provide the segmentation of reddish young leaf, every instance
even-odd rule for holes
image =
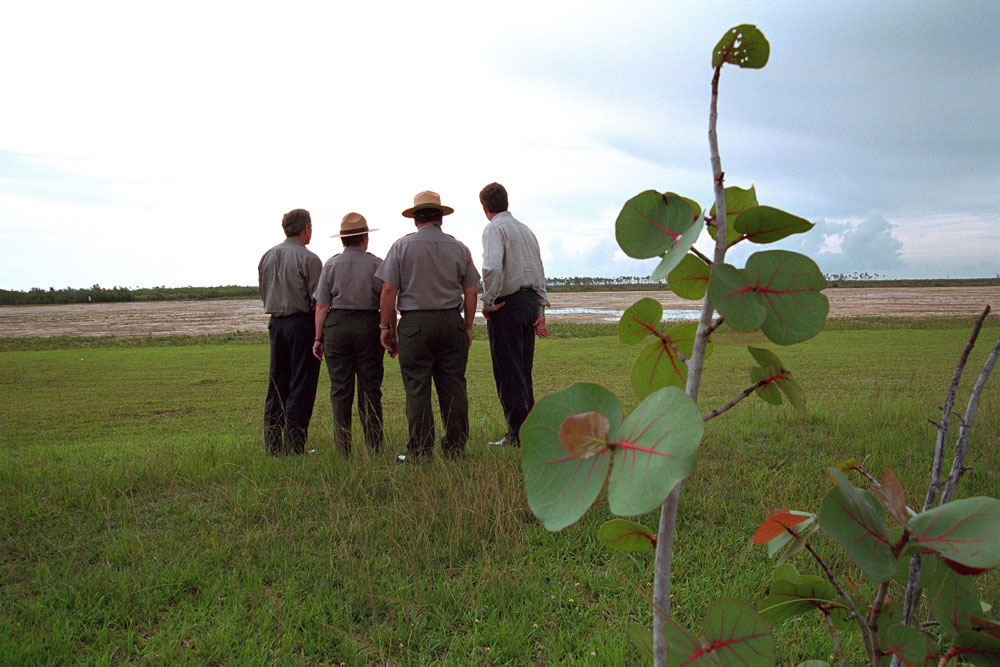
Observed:
[[[905,493],[899,481],[891,470],[887,469],[884,472],[880,481],[881,488],[876,487],[874,490],[876,495],[884,504],[895,519],[902,525],[906,525],[908,518],[906,507]]]
[[[562,423],[560,427],[559,437],[560,441],[571,456],[578,459],[587,459],[603,451],[607,446],[610,427],[608,419],[601,413],[595,411],[568,416]]]
[[[971,567],[941,556],[941,560],[952,570],[959,575],[978,575],[988,571],[993,568],[983,568]]]
[[[808,519],[809,515],[798,514],[793,513],[786,509],[775,509],[770,514],[766,520],[758,527],[753,536],[753,542],[758,545],[762,545],[783,534],[796,525]]]

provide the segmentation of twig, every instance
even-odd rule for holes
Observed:
[[[705,335],[706,337],[713,333],[717,328],[723,324],[725,320],[723,316],[721,316],[705,330]]]
[[[702,419],[706,422],[724,413],[749,396],[755,391],[772,381],[769,379],[763,379],[758,381],[746,389],[723,406],[703,415]]]
[[[807,541],[805,547],[818,563],[823,570],[829,580],[843,600],[858,624],[861,631],[866,653],[869,658],[869,663],[873,665],[877,664],[875,658],[874,649],[871,642],[870,632],[865,619],[861,614],[851,597],[841,585],[834,574],[830,569],[822,558]]]
[[[693,246],[690,250],[693,254],[703,261],[709,266],[712,266],[712,261],[705,255]],[[694,224],[698,224],[697,222]]]
[[[881,483],[869,473],[859,465],[852,468],[858,472],[872,483],[872,485],[878,489],[882,488]],[[916,516],[917,513],[906,504],[905,509],[910,517]]]
[[[961,426],[957,443],[955,458],[942,495],[941,504],[945,504],[951,501],[955,493],[961,477],[968,468],[964,465],[973,423],[980,395],[996,363],[1000,350],[1000,338],[996,344],[986,361],[969,399],[965,414],[961,421]]]
[[[846,664],[846,657],[843,653],[838,634],[831,615],[829,612],[824,609],[823,612],[833,643],[835,654],[839,657],[839,662],[842,667]]]
[[[664,344],[668,346],[671,350],[685,365],[689,364],[688,358],[682,353],[674,342],[674,341],[664,334],[658,331],[653,331],[654,335],[661,340]]]

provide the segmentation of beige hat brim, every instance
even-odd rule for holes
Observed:
[[[379,228],[370,228],[372,229],[367,229],[347,232],[343,232],[338,234],[331,235],[330,238],[334,238],[354,236],[365,234],[379,230]]]
[[[432,209],[440,210],[443,215],[449,215],[453,213],[454,209],[447,206],[430,203],[415,206],[405,210],[402,213],[402,217],[413,218],[416,211]]]

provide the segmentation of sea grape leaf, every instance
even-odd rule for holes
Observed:
[[[975,590],[973,577],[960,575],[945,567],[937,569],[937,578],[927,587],[927,595],[933,616],[947,633],[953,637],[959,633],[973,627],[972,617],[982,612]]]
[[[743,273],[728,265],[713,267],[708,290],[709,300],[733,328],[742,331],[750,331],[759,327],[770,340],[781,345],[787,345],[803,341],[817,334],[824,324],[829,307],[827,297],[820,292],[826,287],[826,281],[815,262],[802,254],[779,250],[757,252],[749,258]]]
[[[632,642],[639,650],[643,658],[651,662],[654,658],[653,645],[653,637],[651,629],[637,623],[630,623],[627,630],[629,638]]]
[[[987,619],[973,616],[970,619],[975,629],[1000,640],[1000,621],[991,619]]]
[[[761,604],[760,613],[770,624],[775,625],[789,618],[813,611],[830,613],[839,609],[838,615],[843,619],[846,608],[830,582],[822,577],[810,575],[802,575],[796,572],[793,566],[786,565],[775,570],[768,597]]]
[[[656,541],[655,533],[642,524],[622,519],[614,519],[603,523],[598,532],[598,538],[601,543],[615,551],[634,552],[649,552],[653,551]]]
[[[666,192],[664,196],[677,196],[679,197],[689,204],[692,212],[692,222],[700,222],[702,215],[702,208],[700,204],[693,199],[679,195],[672,192]]]
[[[736,218],[733,226],[738,234],[752,243],[763,244],[775,242],[793,234],[809,231],[814,225],[809,221],[776,208],[765,206],[755,206],[745,210]]]
[[[776,384],[770,382],[758,388],[755,393],[759,398],[772,405],[781,405],[783,401],[781,393]],[[750,381],[754,384],[771,377],[767,370],[760,367],[751,367],[750,372]]]
[[[897,521],[902,525],[906,525],[909,518],[906,509],[906,504],[905,493],[898,479],[890,469],[886,469],[883,473],[879,487],[874,488],[874,493],[883,503],[893,517]]]
[[[653,280],[660,280],[665,277],[682,261],[699,237],[702,229],[702,225],[698,223],[693,223],[676,241],[663,257],[661,261],[653,271],[650,277]]]
[[[729,264],[724,264],[712,266],[707,292],[709,302],[725,317],[727,325],[739,331],[754,331],[762,326],[768,314],[765,306],[750,289],[744,272]]]
[[[889,543],[889,532],[879,504],[871,494],[852,485],[843,473],[832,467],[828,469],[836,484],[823,501],[820,513],[820,525],[823,531],[836,540],[867,575],[877,582],[884,582],[893,576],[897,564]]]
[[[932,549],[948,559],[971,568],[994,568],[1000,566],[1000,500],[982,496],[953,501],[941,506],[923,512],[909,519],[913,550]]]
[[[778,536],[767,543],[769,557],[773,557],[784,550],[777,562],[780,566],[790,558],[803,550],[808,540],[819,528],[816,515],[811,515],[808,519],[796,527],[796,536],[786,533]]]
[[[627,344],[634,344],[640,342],[648,335],[655,332],[662,319],[663,308],[658,300],[645,297],[636,302],[625,311],[619,321],[618,332],[620,342]]]
[[[734,64],[742,68],[764,68],[769,58],[769,43],[760,30],[753,24],[742,24],[728,30],[713,50],[712,68],[718,68],[724,63]]]
[[[1000,640],[983,633],[971,631],[960,632],[955,640],[954,646],[960,660],[979,667],[995,667],[1000,666]]]
[[[725,187],[724,194],[726,207],[727,245],[731,245],[743,235],[735,229],[735,219],[747,210],[758,205],[754,185],[747,189],[743,189],[736,186]],[[717,238],[717,225],[709,225],[709,233],[713,239]],[[710,212],[710,217],[716,217],[716,206],[713,202]]]
[[[611,459],[610,450],[606,449],[585,459],[572,456],[560,441],[560,430],[566,418],[591,412],[600,413],[607,420],[609,431],[613,432],[621,426],[622,408],[616,397],[604,388],[594,384],[577,383],[539,400],[526,419],[520,432],[522,444],[522,465],[525,476],[525,484],[530,508],[548,530],[557,531],[577,521],[597,497],[603,486]]]
[[[662,335],[666,340],[658,338],[645,348],[636,359],[631,372],[632,387],[640,398],[644,398],[654,391],[666,386],[685,387],[687,375],[686,364],[674,349],[675,346],[686,359],[691,357],[698,324],[691,322],[673,326]],[[710,358],[712,351],[712,345],[710,341],[705,348],[705,359]],[[667,341],[673,344],[673,348]]]
[[[707,288],[710,274],[710,268],[704,261],[695,255],[690,253],[685,255],[678,265],[668,274],[668,287],[679,297],[691,300],[699,300],[703,299]]]
[[[794,530],[796,526],[810,519],[810,517],[815,518],[813,514],[806,512],[793,511],[785,509],[774,509],[767,518],[756,530],[752,539],[755,545],[763,545],[780,536],[789,534],[789,529]]]
[[[668,667],[675,667],[688,666],[701,667],[720,664],[715,656],[705,655],[700,642],[690,633],[671,619],[663,623],[661,631],[664,637],[666,649]]]
[[[612,434],[611,439],[614,444],[614,463],[610,478],[608,496],[611,512],[620,516],[637,515],[652,511],[661,505],[670,491],[693,471],[698,448],[704,431],[704,424],[701,414],[693,400],[677,387],[665,387],[650,394]]]
[[[771,379],[770,383],[756,392],[767,402],[780,405],[780,395],[777,401],[770,400],[770,395],[765,396],[765,390],[771,388],[775,391],[785,395],[790,404],[800,413],[805,413],[805,403],[801,387],[792,379],[791,373],[774,353],[766,349],[748,346],[748,350],[760,366],[759,369],[751,369],[751,381],[756,382],[763,379]]]
[[[623,207],[616,221],[616,238],[620,247],[629,256],[640,259],[645,259],[663,255],[676,246],[683,235],[693,224],[691,207],[684,199],[671,193],[661,194],[653,190],[647,190],[628,200]]]
[[[882,643],[882,650],[898,656],[901,660],[910,665],[924,665],[927,652],[927,642],[924,634],[914,628],[897,623],[888,627],[887,631],[881,633]]]
[[[720,665],[773,665],[775,660],[773,633],[770,626],[759,613],[746,603],[731,599],[720,599],[711,605],[707,613],[703,629],[703,638],[707,652],[718,656]]]
[[[599,412],[589,412],[568,416],[560,426],[559,439],[562,445],[571,456],[577,459],[586,459],[601,453],[607,449],[610,425],[606,417]]]

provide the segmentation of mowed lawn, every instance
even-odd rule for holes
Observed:
[[[471,435],[465,460],[399,466],[406,430],[398,363],[387,358],[384,388],[387,446],[379,456],[368,455],[358,434],[349,460],[334,451],[324,366],[310,435],[315,456],[266,458],[260,436],[268,350],[260,341],[225,344],[222,337],[191,344],[92,348],[24,349],[0,352],[0,664],[147,662],[341,664],[623,664],[641,659],[626,637],[628,623],[650,623],[651,558],[607,551],[595,538],[599,525],[611,517],[603,496],[580,522],[555,535],[544,530],[528,509],[518,451],[485,446],[504,431],[485,340],[476,340],[469,360]],[[967,322],[918,322],[912,328],[878,321],[839,324],[804,344],[780,349],[755,336],[718,331],[700,398],[703,412],[719,406],[750,384],[747,344],[767,346],[781,356],[807,394],[806,415],[750,398],[708,424],[696,471],[683,488],[674,562],[674,617],[695,630],[711,601],[725,595],[760,604],[772,563],[749,539],[757,524],[775,507],[816,511],[831,482],[824,468],[853,456],[877,477],[888,466],[901,478],[912,507],[923,501],[940,407],[972,326]],[[620,345],[612,327],[566,327],[537,345],[535,381],[537,397],[580,381],[600,383],[618,394],[627,412],[637,405],[628,376],[639,347]],[[1000,495],[1000,377],[993,378],[982,396],[960,496]],[[832,643],[816,619],[802,616],[775,630],[782,664],[830,656]],[[972,355],[956,406],[961,411],[987,354],[1000,333],[994,317]],[[864,579],[826,536],[813,540],[835,569],[861,583]],[[984,601],[1000,606],[1000,582],[995,572],[978,579]],[[798,555],[799,571],[814,573],[815,565]],[[859,641],[847,637],[847,646],[860,659]],[[655,527],[657,514],[638,519]]]

